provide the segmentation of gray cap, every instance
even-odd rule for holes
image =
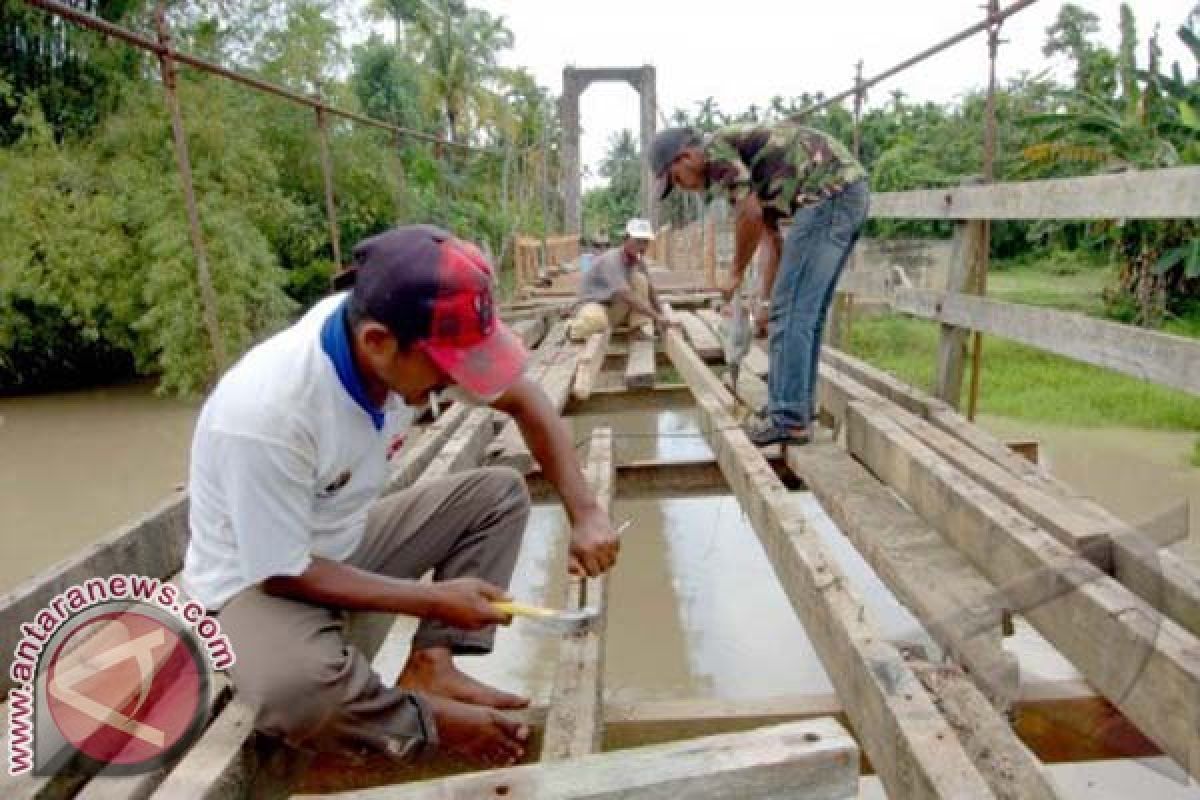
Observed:
[[[656,178],[656,192],[660,200],[668,196],[673,187],[667,173],[671,165],[682,150],[691,145],[699,144],[702,140],[699,131],[689,127],[666,128],[656,134],[651,146],[650,157],[651,168]]]

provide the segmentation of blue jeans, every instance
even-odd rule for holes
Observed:
[[[776,426],[793,428],[807,427],[814,414],[815,390],[824,327],[837,282],[866,220],[870,194],[865,181],[859,181],[817,205],[800,210],[794,215],[782,249],[781,260],[771,299],[769,338],[768,414]]]

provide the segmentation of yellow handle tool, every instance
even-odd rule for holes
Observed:
[[[574,633],[586,630],[598,616],[598,610],[588,608],[577,610],[556,610],[513,601],[493,601],[492,605],[500,612],[514,616],[519,616],[535,622],[542,626],[560,633]]]

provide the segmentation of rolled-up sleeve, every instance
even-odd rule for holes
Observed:
[[[302,574],[311,562],[315,468],[313,459],[293,446],[270,439],[232,433],[219,433],[229,517],[243,579],[253,585],[275,576],[293,576]]]

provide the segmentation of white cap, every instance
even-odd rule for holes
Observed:
[[[651,224],[648,220],[641,218],[634,218],[629,220],[625,231],[626,235],[632,238],[647,240],[652,240],[655,238]]]

